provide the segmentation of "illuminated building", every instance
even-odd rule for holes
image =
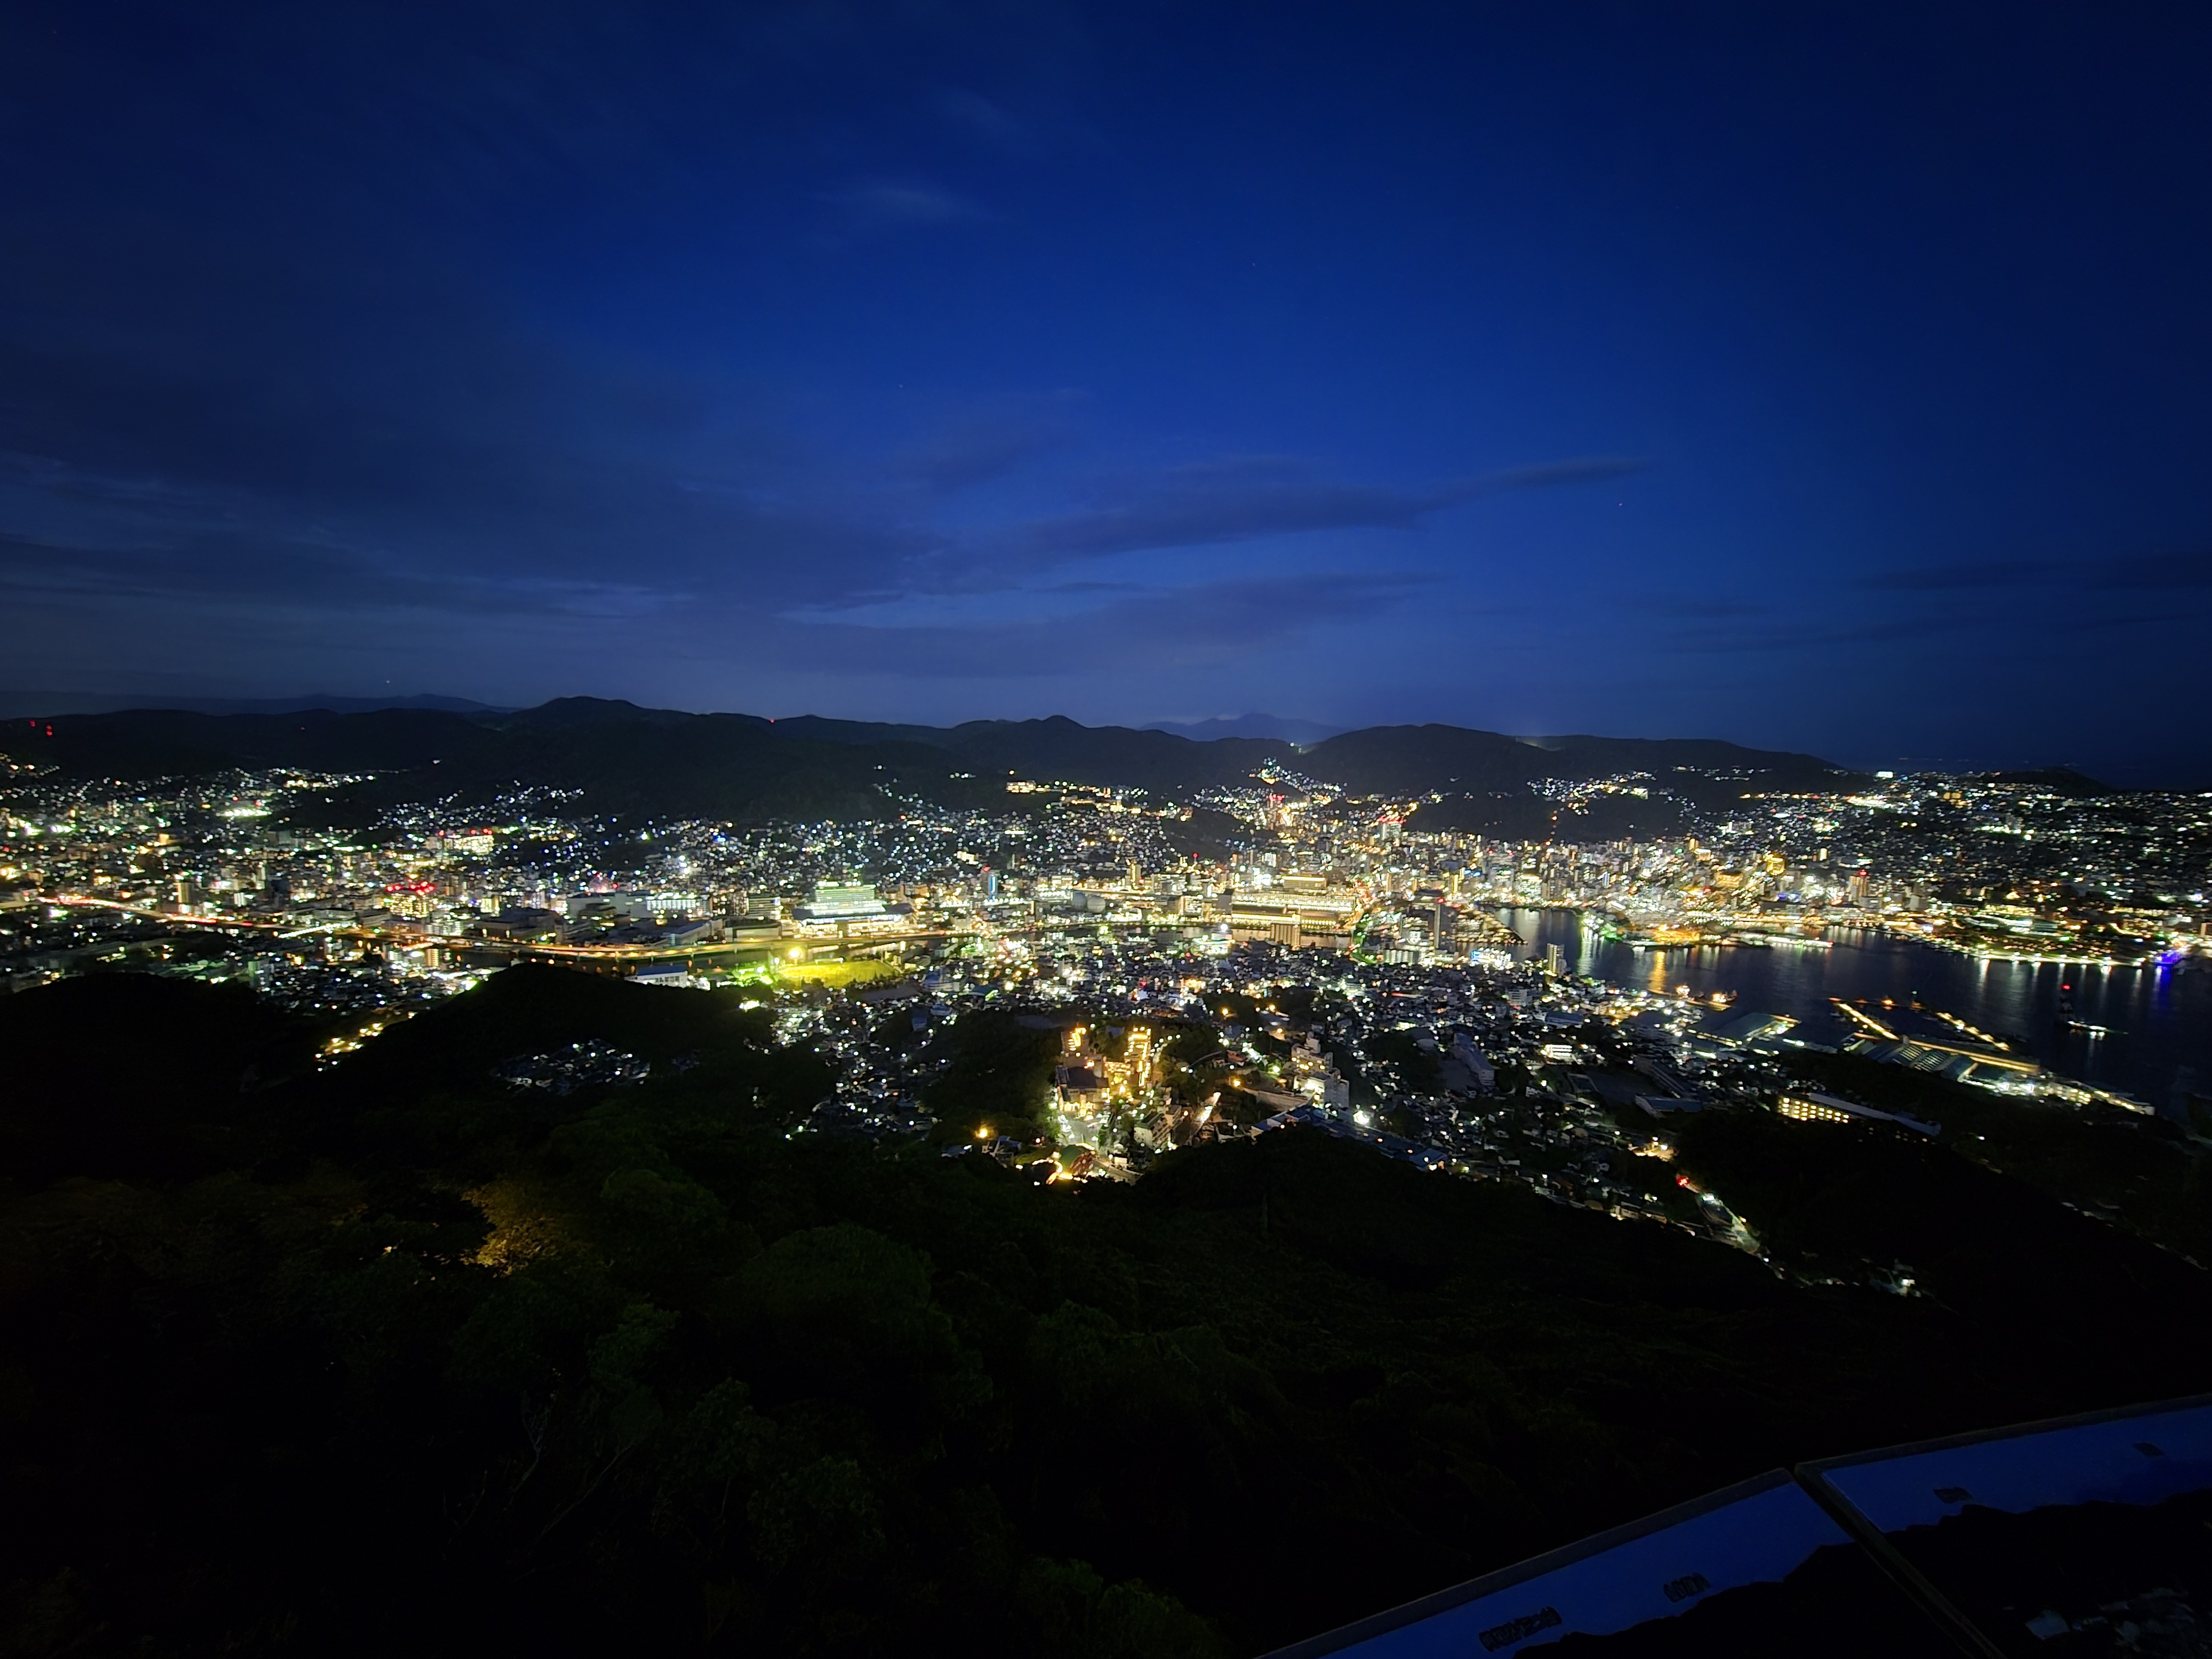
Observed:
[[[793,919],[801,921],[830,921],[878,919],[885,915],[888,910],[872,884],[817,883],[812,898],[793,908]]]
[[[1289,887],[1293,878],[1284,879],[1277,889],[1283,896],[1261,898],[1242,888],[1233,894],[1231,917],[1231,939],[1264,940],[1294,949],[1312,945],[1348,951],[1352,945],[1358,899],[1350,895],[1331,895],[1317,890],[1298,891]],[[1303,878],[1318,884],[1319,878]]]
[[[1781,1115],[1798,1121],[1842,1123],[1854,1121],[1856,1114],[1844,1109],[1841,1102],[1831,1103],[1826,1097],[1807,1098],[1784,1097],[1777,1103]]]
[[[1885,1123],[1933,1137],[1937,1133],[1937,1127],[1902,1115],[1886,1112],[1823,1093],[1814,1092],[1802,1096],[1787,1096],[1778,1098],[1777,1108],[1781,1115],[1800,1121],[1831,1123]]]

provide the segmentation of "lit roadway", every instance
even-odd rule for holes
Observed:
[[[1013,928],[972,921],[963,926],[910,927],[853,936],[842,928],[837,937],[779,936],[686,945],[560,945],[434,933],[425,929],[375,928],[357,924],[326,923],[298,927],[283,921],[192,916],[80,894],[61,894],[40,901],[59,906],[108,909],[176,927],[263,933],[281,939],[298,939],[319,933],[417,948],[427,946],[522,957],[608,963],[637,963],[764,953],[787,958],[796,951],[810,960],[820,952],[833,951],[846,957],[956,937],[1033,936],[1042,930],[1037,922]]]
[[[643,962],[765,951],[780,954],[796,948],[810,956],[822,949],[871,951],[977,932],[977,928],[912,927],[837,939],[777,938],[720,941],[690,945],[556,945],[436,934],[424,930],[382,929],[341,923],[292,928],[286,922],[231,917],[198,917],[87,896],[65,894],[43,898],[41,902],[65,907],[104,908],[171,925],[212,929],[267,933],[281,939],[300,938],[318,933],[410,945],[510,952],[518,955],[607,962]]]

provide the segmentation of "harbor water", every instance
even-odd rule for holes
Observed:
[[[1818,945],[1638,947],[1602,936],[1596,915],[1568,909],[1508,908],[1496,913],[1525,943],[1516,954],[1540,962],[1556,944],[1570,971],[1648,991],[1670,994],[1685,986],[1698,998],[1727,994],[1737,1012],[1763,1011],[1795,1018],[1809,1041],[1835,1044],[1850,1035],[1830,999],[1908,1006],[1914,999],[1996,1036],[2022,1040],[2044,1065],[2084,1082],[2126,1092],[2160,1109],[2166,1108],[2179,1081],[2212,1094],[2212,971],[2199,966],[2031,963],[1980,958],[1874,930],[1830,929],[1825,950]]]

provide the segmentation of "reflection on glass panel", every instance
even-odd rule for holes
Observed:
[[[1841,1527],[1782,1471],[1285,1650],[1275,1659],[1339,1654],[1362,1659],[1426,1659],[1538,1651],[1607,1659],[1698,1654],[1827,1656],[1949,1656],[1956,1652]]]
[[[1832,1461],[1802,1471],[1846,1504],[2001,1651],[2027,1656],[2115,1653],[2212,1658],[2212,1402],[2197,1401],[2132,1409]]]

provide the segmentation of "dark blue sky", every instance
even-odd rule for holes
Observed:
[[[1055,712],[1127,723],[1261,709],[1343,725],[1431,719],[1507,730],[1723,736],[1866,762],[2074,763],[2141,777],[2212,766],[2206,684],[2212,557],[2212,11],[2188,6],[1000,4],[115,6],[18,0],[0,25],[0,586],[8,615],[0,687],[217,695],[438,690],[508,703],[580,691],[678,706],[934,720]]]

